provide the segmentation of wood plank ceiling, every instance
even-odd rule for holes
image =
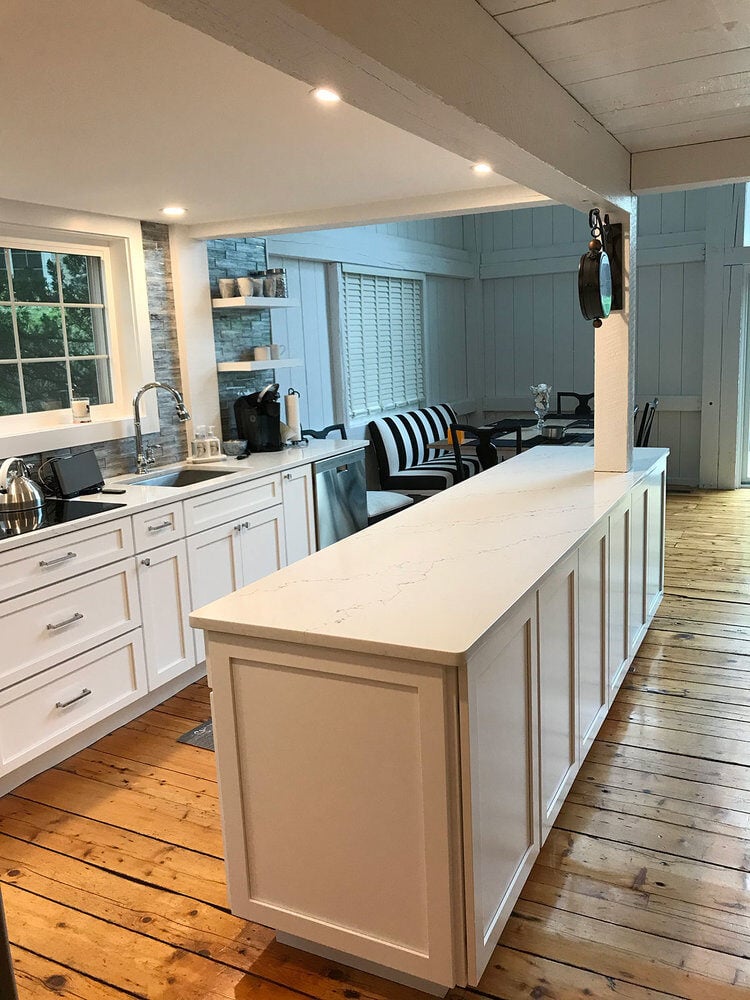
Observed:
[[[539,64],[632,153],[750,135],[750,0],[477,0]]]

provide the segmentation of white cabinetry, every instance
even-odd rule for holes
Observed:
[[[577,633],[576,610],[577,558],[574,554],[557,567],[538,590],[540,736],[540,776],[542,833],[545,837],[550,829],[575,776],[578,757],[578,740],[576,711],[577,663],[576,649]]]
[[[186,543],[181,539],[138,556],[137,568],[149,687],[151,691],[195,665],[195,649],[189,622],[190,600]]]
[[[579,548],[578,557],[578,716],[580,759],[585,756],[606,714],[608,702],[607,618],[609,597],[608,584],[608,559],[609,527],[606,519]]]
[[[527,599],[509,621],[503,624],[469,661],[464,680],[466,690],[462,700],[461,751],[468,962],[470,980],[476,983],[487,963],[497,939],[540,848],[538,742],[538,695],[536,618],[535,597]]]
[[[454,636],[438,647],[424,625],[389,652],[375,652],[371,633],[364,629],[350,646],[326,638],[324,626],[307,647],[308,623],[288,640],[258,639],[247,632],[265,627],[263,614],[236,620],[237,607],[211,610],[211,680],[219,740],[218,758],[231,906],[238,915],[275,927],[283,939],[352,964],[371,963],[445,987],[478,983],[523,885],[649,623],[661,595],[665,455],[656,452],[633,487],[627,479],[584,527],[565,535],[565,549],[491,619],[491,608],[477,638],[474,617],[459,647]],[[507,553],[507,526],[493,511],[475,531],[503,530],[497,550]],[[442,607],[461,613],[449,583],[444,576],[434,588]],[[407,595],[414,608],[421,596],[429,604],[429,573],[422,592]],[[542,525],[522,538],[544,546]],[[577,491],[570,508],[586,508]],[[629,603],[638,609],[629,621]]]
[[[220,517],[228,508],[237,513],[237,520],[206,528],[188,538],[188,556],[191,602],[193,608],[201,607],[218,599],[283,567],[286,563],[285,534],[285,510],[279,499],[281,495],[280,477],[275,476],[253,485],[246,509],[232,490],[232,497],[224,498],[219,494],[216,509]],[[197,513],[188,514],[187,523],[209,523],[209,510],[201,505]],[[202,631],[198,630],[195,634],[196,658],[198,662],[205,658],[205,645]],[[257,507],[269,499],[276,501],[264,510]]]
[[[290,470],[282,475],[282,488],[284,509],[286,554],[287,564],[291,564],[309,555],[316,550],[316,536],[312,470],[310,464]]]
[[[624,498],[609,516],[609,532],[608,589],[609,593],[608,610],[608,674],[609,700],[613,698],[622,680],[630,662],[630,636],[629,615],[630,593],[630,536],[631,510],[629,498]]]

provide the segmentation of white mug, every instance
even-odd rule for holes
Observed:
[[[261,346],[253,348],[253,352],[254,360],[259,361],[265,361],[270,360],[270,350],[268,346]]]
[[[235,278],[218,278],[218,285],[221,298],[230,298],[235,296],[236,292],[236,285],[237,283]]]
[[[271,344],[270,347],[270,359],[277,360],[283,357],[286,352],[287,348],[285,344]]]
[[[251,277],[238,277],[236,280],[240,297],[241,296],[246,297],[251,297],[253,294],[253,283]]]

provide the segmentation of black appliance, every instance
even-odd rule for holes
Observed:
[[[55,458],[49,461],[49,466],[53,481],[49,485],[56,496],[66,499],[85,494],[99,492],[105,483],[94,449],[88,449],[63,458]]]
[[[260,452],[281,451],[283,447],[281,436],[280,418],[279,385],[273,382],[260,391],[236,399],[234,405],[235,418],[238,438],[246,441],[246,450],[241,457]]]
[[[95,501],[48,500],[42,508],[5,512],[0,519],[0,540],[12,538],[55,525],[63,524],[121,507],[124,504],[107,503]]]

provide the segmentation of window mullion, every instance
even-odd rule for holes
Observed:
[[[22,365],[21,360],[20,341],[17,322],[15,294],[10,250],[6,248],[3,251],[5,259],[6,272],[8,276],[9,290],[11,306],[11,317],[15,349],[16,353],[16,361],[19,380],[19,389],[23,414],[28,412],[26,400],[25,385]]]

